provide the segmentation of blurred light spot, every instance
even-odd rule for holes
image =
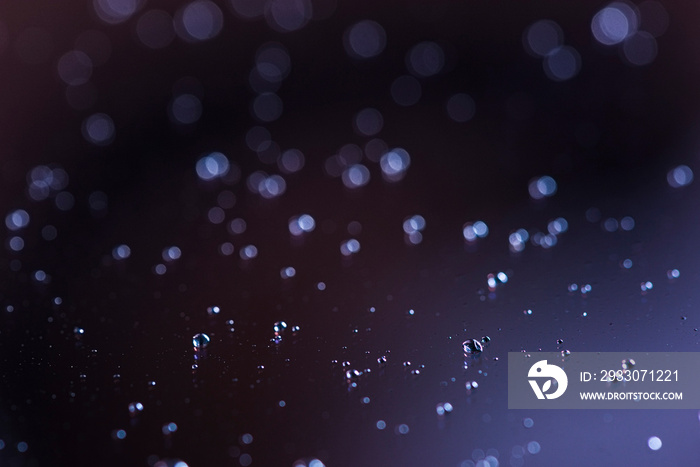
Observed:
[[[196,171],[199,178],[206,181],[226,175],[229,170],[229,162],[225,155],[219,152],[213,152],[208,155],[198,160],[196,164]]]
[[[618,230],[619,224],[617,220],[613,218],[607,218],[603,223],[603,229],[608,232],[614,232]]]
[[[623,268],[628,269],[630,269],[633,265],[633,264],[632,260],[628,259],[624,259],[622,263]]]
[[[42,238],[47,241],[51,241],[55,239],[57,236],[57,230],[54,226],[50,225],[46,225],[42,230],[41,235],[42,233]]]
[[[13,251],[17,252],[21,251],[24,247],[25,243],[23,239],[20,237],[16,236],[9,238],[8,244],[9,248]]]
[[[383,155],[380,159],[380,165],[384,179],[391,182],[399,181],[404,177],[406,172],[410,165],[410,156],[407,151],[401,148],[395,148]]]
[[[303,28],[311,18],[313,14],[312,3],[308,0],[269,0],[266,6],[265,13],[265,17],[268,24],[272,29],[278,32],[292,32]]]
[[[636,66],[643,66],[652,63],[656,57],[658,48],[656,40],[650,33],[641,31],[634,34],[626,38],[623,44],[622,51],[624,57],[629,64]]]
[[[276,94],[269,92],[258,95],[252,103],[252,115],[260,121],[268,123],[277,120],[282,115],[283,109],[283,102]]]
[[[585,214],[587,221],[591,222],[592,223],[597,223],[601,218],[601,213],[599,209],[594,207],[592,207],[587,210]]]
[[[244,453],[239,458],[239,462],[242,467],[246,467],[252,464],[252,457],[250,454]]]
[[[115,136],[115,127],[111,118],[107,115],[103,113],[96,113],[84,120],[82,126],[82,133],[84,138],[88,141],[99,146],[104,146],[110,144],[113,140]]]
[[[197,122],[200,118],[202,114],[202,105],[200,100],[196,96],[189,94],[182,94],[173,99],[169,107],[169,115],[172,122],[187,125]]]
[[[173,19],[168,13],[162,10],[150,10],[143,14],[138,20],[136,27],[136,32],[138,37],[142,44],[152,49],[160,49],[166,47],[172,42],[175,37],[175,31],[173,25]]]
[[[236,201],[236,197],[234,193],[227,190],[223,190],[217,197],[217,204],[223,209],[230,209],[235,205]]]
[[[554,50],[547,55],[544,60],[543,65],[545,73],[552,81],[565,81],[574,77],[578,74],[581,68],[581,58],[579,53],[573,48],[569,46],[563,46]]]
[[[424,217],[419,215],[415,215],[411,217],[406,219],[403,224],[403,229],[406,234],[410,234],[422,231],[425,227],[426,223]]]
[[[681,165],[668,172],[667,177],[668,182],[671,187],[676,188],[686,186],[692,182],[694,177],[692,170],[688,166],[684,165]]]
[[[648,439],[648,446],[650,449],[655,451],[660,449],[662,446],[662,442],[659,437],[653,436]]]
[[[475,114],[475,102],[467,93],[458,93],[450,97],[447,102],[446,109],[449,117],[456,122],[463,123],[472,119]]]
[[[565,219],[560,217],[548,223],[548,230],[550,234],[554,235],[558,235],[568,230],[568,223]]]
[[[178,260],[181,256],[181,251],[179,247],[175,246],[170,246],[172,247],[165,248],[162,253],[162,256],[163,260],[168,262]]]
[[[305,163],[305,159],[304,155],[300,150],[296,149],[290,149],[283,152],[278,159],[278,166],[281,171],[289,174],[294,173],[299,171],[303,168]]]
[[[386,43],[386,34],[382,26],[375,22],[370,20],[364,20],[357,23],[346,30],[344,36],[344,46],[346,51],[351,57],[359,59],[367,59],[378,55],[384,50]]]
[[[528,443],[527,448],[528,452],[531,454],[535,454],[539,453],[541,449],[540,444],[536,441],[532,441]]]
[[[27,451],[28,449],[28,444],[25,442],[19,442],[17,445],[17,450],[21,453],[23,453]]]
[[[408,433],[410,430],[408,425],[404,424],[400,424],[399,426],[398,424],[397,431],[398,433],[403,435]]]
[[[286,190],[286,182],[281,176],[277,175],[273,175],[260,181],[257,192],[263,197],[267,199],[273,198],[282,195]]]
[[[264,13],[265,7],[267,3],[263,0],[229,0],[230,3],[235,15],[242,19],[251,20],[261,17]]]
[[[178,427],[176,423],[170,422],[172,423],[165,424],[163,425],[162,430],[163,434],[167,435],[173,433],[177,431]]]
[[[680,277],[680,272],[678,269],[675,269],[667,271],[667,275],[668,279],[675,279]]]
[[[628,216],[626,216],[620,220],[620,227],[625,231],[629,231],[635,228],[635,222],[633,218]]]
[[[66,191],[58,193],[54,201],[58,209],[62,211],[66,211],[70,210],[74,206],[75,200],[74,196],[70,193]]]
[[[509,247],[512,252],[519,252],[523,251],[529,238],[529,233],[524,229],[520,229],[509,235]]]
[[[342,175],[342,180],[344,185],[348,188],[356,188],[364,186],[369,182],[370,178],[370,174],[369,169],[363,165],[359,164],[355,164],[344,171]]]
[[[557,190],[557,185],[555,181],[552,177],[548,176],[543,176],[538,178],[533,179],[529,182],[528,189],[530,195],[532,199],[539,200],[544,198],[549,197],[555,194]]]
[[[123,260],[129,258],[131,254],[131,250],[129,246],[125,244],[123,244],[115,247],[112,251],[112,255],[115,260]]]
[[[354,239],[350,239],[342,243],[340,247],[341,254],[344,256],[349,256],[356,253],[360,252],[360,244],[358,240]]]
[[[421,77],[428,77],[439,73],[445,65],[445,57],[444,52],[440,46],[433,42],[421,42],[413,47],[408,53],[406,59],[407,67],[412,74]]]
[[[256,69],[260,76],[266,81],[276,83],[282,81],[290,73],[290,58],[288,53],[284,46],[276,42],[271,42],[261,46],[256,53]]]
[[[373,108],[365,108],[356,114],[353,122],[355,131],[362,136],[371,136],[375,135],[381,131],[383,126],[383,118],[381,113],[377,110]]]
[[[221,243],[219,250],[221,254],[225,256],[229,256],[234,253],[234,246],[230,242],[226,242],[222,244]]]
[[[305,214],[304,214],[290,218],[288,225],[290,233],[295,236],[299,236],[305,233],[312,232],[315,228],[315,221],[311,215]]]
[[[294,277],[296,275],[296,271],[294,267],[284,267],[286,268],[282,268],[280,272],[280,277],[281,275],[282,279],[286,279]]]
[[[366,143],[364,147],[364,153],[367,158],[368,159],[373,162],[379,162],[382,156],[387,152],[388,148],[387,144],[383,140],[378,138],[374,138]]]
[[[140,5],[140,0],[93,0],[93,6],[96,14],[101,20],[109,24],[118,24],[127,20],[136,12]]]
[[[14,231],[24,228],[29,224],[30,218],[29,214],[24,209],[18,209],[11,212],[6,216],[5,223],[8,229]]]
[[[258,248],[253,245],[248,245],[239,250],[239,254],[241,258],[241,259],[246,260],[252,259],[258,256]]]
[[[669,24],[669,18],[668,13],[662,4],[653,0],[647,0],[638,5],[638,9],[641,17],[641,29],[649,33],[655,37],[659,37],[665,33]]]
[[[267,173],[263,171],[256,171],[250,174],[246,180],[246,185],[250,192],[254,193],[259,194],[259,190],[262,183],[263,184],[268,177]]]
[[[412,76],[408,75],[404,75],[394,80],[391,85],[390,92],[393,100],[397,104],[405,107],[415,105],[420,100],[422,93],[422,88],[418,80]]]
[[[523,43],[526,51],[530,54],[537,57],[544,57],[557,48],[563,45],[563,32],[561,28],[558,24],[551,20],[543,19],[534,23],[527,28],[523,37]]]
[[[214,3],[208,0],[197,0],[190,3],[178,12],[175,19],[175,30],[178,36],[182,39],[189,42],[205,41],[216,37],[220,32],[223,26],[223,14],[219,7]]]
[[[324,291],[326,288],[326,284],[324,282],[321,282],[317,283],[317,289],[320,291]]]
[[[237,218],[232,220],[229,224],[228,229],[231,234],[240,234],[246,231],[247,225],[246,221],[240,218]]]
[[[253,437],[250,433],[246,433],[241,436],[241,442],[246,445],[248,445],[252,443],[253,441]]]
[[[59,60],[57,67],[59,76],[66,84],[75,86],[86,83],[90,78],[92,74],[92,63],[89,57],[84,53],[80,51],[72,50],[63,55]]]
[[[35,65],[47,62],[50,58],[53,50],[53,39],[49,32],[40,28],[31,27],[23,30],[14,41],[15,50],[22,61],[27,64],[31,65]]]
[[[210,223],[215,224],[222,224],[225,219],[225,213],[222,208],[217,206],[209,209],[208,214],[207,212],[207,217]]]
[[[523,421],[523,426],[526,428],[531,428],[533,425],[534,427],[534,421],[530,418],[525,418]]]
[[[645,292],[653,289],[653,283],[650,281],[645,281],[647,282],[643,282],[640,284],[640,288],[642,292]]]
[[[602,44],[607,45],[612,45],[617,44],[623,41],[629,36],[637,31],[638,25],[638,12],[633,9],[629,4],[620,2],[613,2],[601,10],[593,17],[591,25],[591,30],[596,40]]]
[[[246,134],[246,144],[251,151],[258,152],[263,151],[270,147],[271,142],[271,135],[269,131],[265,128],[261,126],[255,126],[248,130]]]
[[[484,238],[488,236],[489,230],[487,225],[482,221],[477,221],[473,223],[466,223],[463,227],[462,233],[466,241],[471,242],[475,241],[478,238]]]

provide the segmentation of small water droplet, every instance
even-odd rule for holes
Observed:
[[[207,308],[207,312],[210,316],[217,315],[220,313],[220,308],[217,306],[212,306]]]
[[[563,344],[564,340],[563,342],[563,339],[557,339],[557,344]]]
[[[563,350],[561,353],[563,358],[564,357],[569,356],[571,354],[570,350]]]
[[[440,416],[451,413],[453,411],[453,407],[451,403],[447,402],[441,402],[436,405],[436,413]]]
[[[468,381],[465,386],[466,386],[466,389],[470,391],[478,388],[479,384],[475,381]]]
[[[465,356],[472,355],[480,354],[483,350],[483,345],[479,340],[475,339],[467,339],[462,343],[463,349]]]
[[[633,368],[636,364],[635,360],[633,359],[623,359],[621,365],[623,370],[624,368],[625,370]]]
[[[679,278],[680,274],[680,273],[678,269],[667,270],[667,275],[668,279],[675,279]]]
[[[132,402],[128,404],[128,410],[131,415],[134,416],[143,411],[144,407],[142,403],[140,402]]]
[[[76,326],[75,328],[74,326],[73,332],[76,339],[81,339],[85,333],[85,331],[83,328]]]
[[[387,358],[386,356],[382,356],[378,358],[377,361],[380,366],[383,366],[387,364]]]
[[[284,321],[279,321],[274,323],[273,328],[275,335],[279,335],[283,333],[286,329],[288,324]]]
[[[413,364],[409,361],[404,361],[403,364],[404,367],[409,367]]]
[[[346,370],[345,374],[346,380],[351,381],[358,379],[363,374],[362,371],[361,371],[354,369],[349,369],[351,370]]]
[[[209,344],[211,339],[207,334],[201,333],[196,333],[192,338],[192,343],[195,351],[206,348]]]
[[[488,336],[483,336],[481,339],[481,343],[486,344],[490,342],[491,338]]]
[[[531,309],[527,309],[523,311],[523,314],[528,315],[532,315],[533,313],[533,311]]]

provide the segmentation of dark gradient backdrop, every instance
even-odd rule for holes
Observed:
[[[698,351],[699,187],[689,177],[699,166],[700,6],[693,2],[646,3],[483,1],[214,0],[210,1],[105,0],[79,1],[12,0],[0,3],[0,212],[5,220],[0,256],[0,464],[10,466],[321,466],[480,466],[697,465],[700,460],[698,411],[508,411],[506,358],[509,351]],[[411,156],[403,179],[391,181],[378,157],[398,146]],[[555,40],[544,59],[528,50],[530,26],[544,19]],[[348,37],[353,26],[366,19],[379,24],[385,37],[356,33],[374,56],[358,58]],[[489,335],[491,339],[480,358],[464,360],[461,341]],[[364,108],[377,109],[384,123],[363,133],[352,124]],[[313,217],[316,229],[298,237],[290,233],[290,219],[305,213]],[[304,154],[304,167],[291,174],[279,160],[292,147]],[[488,236],[466,242],[462,226],[479,220],[488,225]],[[540,200],[533,182],[543,175],[556,180],[557,192]],[[410,241],[403,222],[417,214],[426,221],[419,240]],[[215,150],[227,157],[228,171],[210,160],[198,176],[197,162]],[[205,332],[211,339],[205,354],[193,352],[192,335]],[[619,43],[605,46],[592,34],[592,22]],[[486,275],[501,271],[509,278],[489,291]],[[255,62],[261,46],[274,41],[272,59]],[[340,246],[353,237],[360,251],[345,257]],[[272,342],[277,321],[289,324],[278,343]],[[285,192],[277,178],[260,185],[254,177],[281,174]],[[435,405],[448,401],[455,409],[439,417]],[[561,233],[549,222],[561,216],[569,226]],[[233,219],[245,219],[245,232],[232,232]],[[512,234],[522,227],[531,236],[521,244]],[[257,247],[257,257],[244,260],[246,244]],[[658,451],[647,446],[652,435],[663,441]],[[114,125],[89,127],[92,116]],[[419,43],[428,43],[425,54],[410,54]],[[579,58],[556,66],[563,53]],[[129,404],[138,402],[144,409],[130,414]],[[250,130],[264,135],[253,145]],[[364,373],[347,379],[347,369]]]

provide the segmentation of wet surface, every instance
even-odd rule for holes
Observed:
[[[507,409],[507,351],[696,351],[698,344],[697,181],[697,59],[689,27],[696,8],[651,2],[569,6],[438,2],[383,5],[272,0],[263,12],[255,1],[177,3],[100,0],[59,8],[49,3],[0,7],[2,178],[0,206],[6,219],[0,265],[0,342],[3,383],[0,393],[0,459],[4,465],[168,465],[446,465],[450,466],[592,465],[686,465],[697,457],[698,411],[518,411]]]

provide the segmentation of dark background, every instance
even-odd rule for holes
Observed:
[[[292,465],[298,459],[320,459],[326,465],[474,465],[489,454],[502,465],[692,465],[700,456],[698,411],[515,411],[506,409],[506,359],[508,351],[696,351],[698,343],[698,186],[671,188],[666,173],[681,163],[696,171],[700,58],[697,4],[665,1],[670,27],[657,39],[658,55],[649,66],[630,66],[620,56],[619,47],[604,47],[591,36],[591,20],[606,2],[441,1],[311,2],[316,16],[297,32],[276,32],[265,19],[242,20],[227,2],[218,2],[223,18],[222,32],[210,40],[192,43],[177,37],[164,49],[145,48],[135,33],[137,18],[153,8],[175,15],[187,3],[148,1],[121,24],[109,25],[98,19],[92,2],[29,1],[0,4],[0,213],[23,209],[31,216],[27,228],[6,231],[0,258],[0,432],[2,465],[174,465],[177,458],[191,465]],[[411,165],[401,182],[385,181],[378,163],[364,159],[372,177],[367,186],[352,190],[324,172],[324,162],[346,144],[364,145],[370,138],[353,131],[353,116],[366,106],[378,109],[385,119],[379,138],[410,153]],[[290,55],[292,69],[277,91],[285,106],[280,119],[262,124],[249,109],[256,94],[247,81],[259,45],[269,41],[281,42]],[[265,164],[246,146],[245,133],[256,124],[265,126],[281,149],[299,148],[307,160],[301,172],[284,176],[288,190],[278,198],[266,199],[246,188],[247,176],[258,170],[279,174],[277,163]],[[523,34],[533,22],[546,18],[557,22],[581,58],[581,71],[569,81],[553,82],[523,46]],[[70,106],[56,64],[86,30],[99,30],[108,40],[108,58],[92,70],[86,105]],[[436,41],[446,52],[446,66],[435,76],[420,79],[423,94],[415,106],[396,105],[389,91],[393,80],[407,73],[405,54],[421,41]],[[39,164],[66,170],[74,206],[59,210],[52,195],[39,202],[28,196],[28,173]],[[351,59],[343,47],[343,31],[364,18],[379,22],[386,32],[386,48],[376,58]],[[522,253],[509,252],[508,235],[519,228],[547,233],[547,222],[562,215],[570,226],[552,249],[528,244]],[[203,154],[220,150],[241,173],[240,179],[200,181],[194,167]],[[169,104],[182,87],[200,98],[203,112],[197,122],[183,126],[169,118]],[[113,118],[116,134],[110,145],[92,145],[80,132],[84,119],[100,111]],[[475,100],[475,117],[464,124],[451,120],[444,109],[448,97],[466,92]],[[545,174],[558,181],[555,196],[537,202],[528,195],[528,181]],[[403,237],[402,221],[417,213],[427,220],[422,243],[410,246]],[[211,224],[206,215],[225,189],[237,197],[223,224]],[[289,234],[288,220],[302,212],[313,215],[317,229],[299,239]],[[461,341],[488,335],[492,339],[481,357],[464,363]],[[480,219],[489,225],[489,237],[468,245],[461,236],[462,224]],[[193,372],[192,334],[205,331],[213,341]],[[183,251],[162,276],[154,272],[164,249],[175,244]],[[601,222],[633,216],[634,230],[606,232]],[[506,271],[510,280],[489,295],[487,273]],[[360,240],[361,252],[347,259],[338,246],[350,237]],[[344,360],[355,370],[372,369],[351,387],[345,377]],[[248,230],[234,237],[225,226],[236,217],[246,219]],[[281,344],[271,344],[274,322],[289,323]],[[95,192],[105,193],[108,207],[96,211],[88,201]],[[128,260],[114,260],[111,250],[122,243],[132,248]],[[242,261],[238,251],[249,243],[259,248],[256,259]],[[568,293],[570,283],[592,284],[591,294]],[[451,402],[455,411],[442,418],[434,410],[439,402]],[[46,225],[54,225],[59,235],[50,242],[41,235]],[[649,436],[659,436],[664,446],[655,452],[646,445]],[[224,257],[218,248],[226,241],[235,245],[234,255]],[[146,408],[130,417],[127,404],[138,401]],[[297,276],[282,280],[280,268],[294,266]],[[8,246],[15,235],[25,240],[21,252]],[[585,219],[591,207],[601,210],[601,220]],[[175,422],[178,431],[164,436],[162,426]],[[542,446],[538,454],[526,452],[531,440]],[[27,28],[42,31],[38,39],[27,40]],[[640,283],[648,280],[655,288],[641,294]],[[348,233],[350,222],[360,222],[361,232]],[[681,277],[669,280],[666,271],[677,268]],[[214,304],[222,309],[217,317],[206,314]],[[39,269],[51,280],[36,281]]]

